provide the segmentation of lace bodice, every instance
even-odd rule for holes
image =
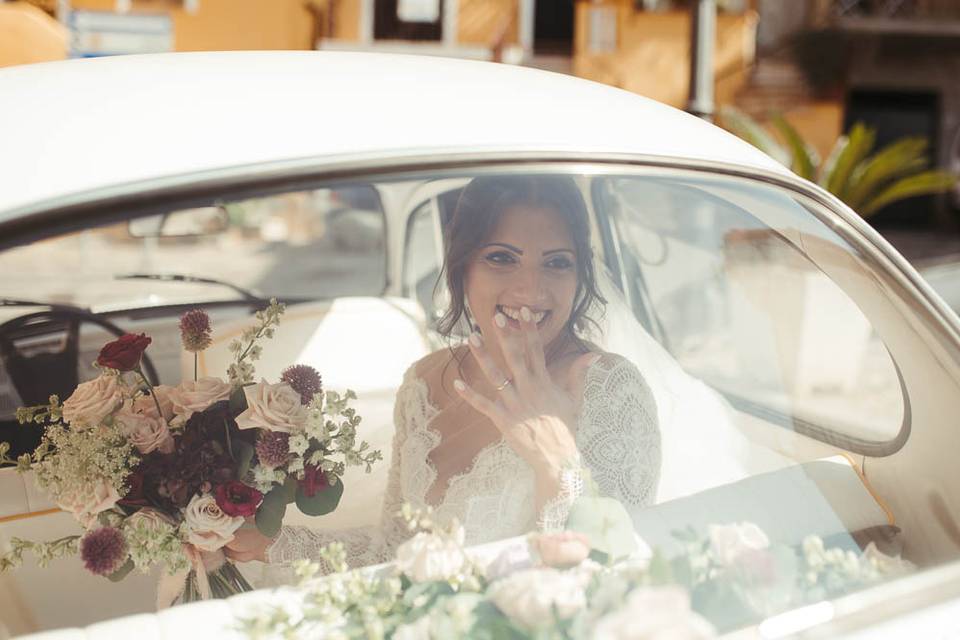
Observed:
[[[585,378],[583,396],[575,437],[583,466],[589,471],[601,494],[618,499],[632,515],[653,502],[656,495],[661,463],[660,436],[653,394],[634,365],[620,356],[606,354],[590,366]],[[438,476],[428,454],[440,443],[440,434],[429,427],[438,410],[430,402],[427,383],[416,374],[416,366],[411,366],[397,392],[394,417],[395,427],[392,456],[379,526],[328,531],[296,526],[285,527],[266,553],[270,563],[282,563],[304,558],[317,559],[317,549],[336,540],[345,546],[349,564],[355,567],[391,561],[397,546],[411,535],[397,513],[405,501],[416,507],[427,507],[426,495]],[[525,533],[538,527],[562,525],[567,509],[581,488],[577,482],[568,483],[562,495],[537,514],[535,504],[534,473],[530,466],[501,439],[479,450],[471,466],[449,480],[440,504],[433,507],[439,519],[457,518],[464,526],[467,545],[481,544]]]

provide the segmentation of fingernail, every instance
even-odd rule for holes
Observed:
[[[494,318],[495,324],[501,329],[506,327],[506,318],[503,314],[498,312]]]
[[[462,392],[466,389],[466,387],[464,383],[459,379],[455,379],[453,383],[454,386],[457,391]]]
[[[470,344],[479,349],[482,345],[482,341],[478,333],[474,332],[469,336],[469,340]]]
[[[529,323],[532,319],[532,314],[528,307],[525,306],[521,308],[521,317],[524,321]]]

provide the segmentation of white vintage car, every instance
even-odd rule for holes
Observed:
[[[444,344],[434,329],[447,295],[434,287],[441,267],[442,231],[465,184],[476,175],[559,174],[573,177],[589,210],[602,289],[609,302],[597,343],[634,361],[653,390],[664,444],[658,501],[635,520],[636,531],[652,548],[678,550],[675,529],[752,520],[780,544],[798,545],[811,533],[853,550],[871,542],[916,564],[917,573],[810,607],[757,619],[738,631],[743,637],[936,636],[955,632],[960,609],[960,481],[955,460],[960,447],[960,322],[899,254],[842,202],[731,135],[692,116],[613,88],[531,69],[442,59],[364,54],[244,52],[139,56],[23,66],[0,70],[0,390],[0,436],[21,453],[36,444],[37,432],[14,424],[15,407],[65,395],[95,373],[91,365],[104,341],[128,331],[153,336],[145,368],[154,381],[173,385],[192,373],[193,360],[182,356],[176,318],[200,304],[213,318],[214,343],[198,362],[202,374],[222,375],[230,359],[227,344],[271,296],[289,304],[281,329],[256,369],[271,379],[292,362],[309,363],[322,372],[325,388],[356,390],[363,436],[390,458],[393,396],[409,364]],[[182,606],[155,615],[156,575],[131,575],[120,586],[86,573],[78,559],[64,559],[43,570],[31,564],[0,575],[0,636],[72,627],[49,638],[194,635],[230,623],[230,601]],[[47,539],[76,532],[78,525],[12,469],[0,470],[0,546],[12,537]],[[318,520],[290,512],[288,520],[331,529],[375,523],[386,480],[381,473],[350,472],[340,509]],[[243,569],[255,583],[271,570],[253,563]]]

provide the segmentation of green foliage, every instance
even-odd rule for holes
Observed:
[[[306,515],[315,516],[325,515],[333,511],[338,505],[343,493],[343,484],[340,480],[334,484],[326,487],[318,491],[312,496],[307,496],[303,491],[302,487],[298,487],[296,491],[296,504],[300,511]]]
[[[582,533],[588,536],[592,550],[599,552],[603,559],[618,560],[627,556],[638,548],[631,518],[621,503],[613,498],[584,496],[575,501],[571,507],[567,523],[567,529]]]
[[[929,170],[925,154],[929,141],[920,137],[906,137],[875,151],[876,131],[858,121],[847,134],[838,138],[826,160],[821,163],[815,151],[781,115],[775,114],[771,122],[784,143],[777,142],[751,117],[733,107],[726,107],[721,112],[721,122],[728,130],[749,142],[788,167],[803,178],[813,181],[835,195],[863,217],[868,217],[891,203],[912,197],[946,192],[956,185],[958,177],[945,171]]]
[[[273,538],[279,533],[288,502],[287,496],[288,492],[284,486],[280,485],[270,490],[264,497],[256,513],[255,520],[258,529],[265,536]]]

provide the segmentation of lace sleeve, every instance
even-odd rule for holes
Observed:
[[[343,544],[349,567],[354,568],[387,562],[393,559],[396,547],[410,535],[398,514],[403,502],[401,482],[401,453],[408,429],[407,398],[410,394],[413,367],[410,367],[397,393],[394,411],[394,432],[390,465],[379,525],[337,530],[320,530],[302,526],[284,526],[276,540],[267,548],[266,555],[268,563],[289,563],[303,558],[319,562],[318,552],[320,548],[332,542],[339,542]],[[322,573],[329,573],[332,569],[321,561]]]
[[[588,469],[601,494],[619,500],[632,515],[653,502],[659,482],[661,455],[660,437],[655,401],[651,391],[637,368],[625,358],[608,354],[600,359],[587,373],[576,437],[580,455],[562,471],[559,494],[543,506],[539,515],[538,528],[542,531],[558,531],[564,528],[572,504],[584,491],[583,468]]]
[[[601,494],[619,500],[632,516],[653,503],[656,497],[660,477],[661,461],[661,440],[654,396],[636,366],[622,356],[606,355],[588,371],[576,438],[583,464],[588,469]]]

